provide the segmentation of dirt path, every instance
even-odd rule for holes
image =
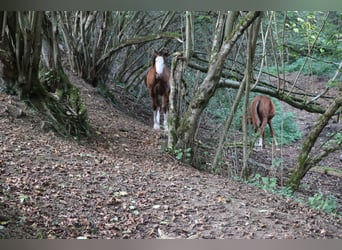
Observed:
[[[0,238],[74,238],[78,237],[99,238],[263,238],[342,238],[342,229],[341,220],[282,197],[219,176],[201,172],[188,166],[180,164],[164,152],[165,139],[162,132],[156,133],[150,129],[149,124],[136,120],[113,108],[110,103],[97,94],[96,90],[71,75],[71,80],[77,84],[88,107],[90,120],[98,136],[95,141],[78,143],[62,139],[41,129],[43,122],[36,116],[30,114],[16,119],[4,113],[0,113],[0,165],[2,186],[0,192]],[[13,98],[1,94],[0,101],[4,104],[11,102]]]

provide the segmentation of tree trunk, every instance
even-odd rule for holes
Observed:
[[[247,124],[249,109],[249,97],[251,85],[251,80],[254,79],[253,74],[253,63],[255,55],[257,42],[257,38],[259,33],[261,23],[262,15],[260,15],[257,19],[249,28],[247,35],[247,55],[246,70],[245,77],[246,75],[245,96],[243,106],[243,123],[242,127],[243,135],[243,170],[240,176],[247,179],[250,174],[250,171],[248,167],[248,160],[250,151],[248,143]]]
[[[0,60],[2,64],[0,65],[2,68],[0,71],[4,86],[4,90],[8,93],[13,94],[17,94],[16,87],[18,73],[17,66],[15,62],[15,52],[10,44],[15,40],[15,32],[10,32],[15,30],[16,22],[16,17],[15,12],[9,11],[11,12],[4,11],[0,11],[0,23],[1,27],[0,42]],[[7,25],[9,28],[8,34],[6,34],[6,29]]]
[[[70,83],[62,68],[58,51],[57,38],[56,23],[52,24],[44,17],[44,12],[33,12],[1,12],[2,22],[2,30],[0,44],[0,51],[6,51],[6,53],[0,53],[0,59],[3,65],[4,70],[3,80],[15,90],[19,97],[26,99],[47,117],[48,122],[60,134],[66,136],[80,136],[89,135],[90,133],[87,117],[86,107],[82,104],[78,90]],[[45,56],[50,68],[48,74],[44,74],[44,83],[40,82],[39,77],[39,69],[42,45],[42,26],[45,33],[49,33],[43,37],[46,41]],[[52,81],[56,83],[53,88],[48,87],[47,82]],[[42,25],[44,18],[44,27]],[[4,32],[5,28],[8,32]]]
[[[84,11],[66,12],[60,11],[58,15],[60,19],[59,25],[62,32],[64,41],[66,45],[71,67],[74,72],[88,83],[96,87],[100,80],[106,80],[113,70],[119,66],[122,60],[115,60],[114,58],[120,50],[133,45],[137,45],[164,38],[178,38],[181,36],[176,33],[164,32],[157,34],[152,34],[145,35],[146,22],[144,21],[140,22],[136,21],[145,13],[141,12],[119,11],[115,12],[93,11],[95,12]],[[166,22],[160,25],[163,30],[169,23],[173,15],[168,15]],[[127,64],[126,68],[131,68],[130,59],[126,57]],[[119,71],[118,77],[122,77]],[[137,57],[136,53],[133,58]],[[133,49],[138,51],[136,47]],[[120,71],[125,71],[125,68]],[[138,34],[143,33],[144,35]]]
[[[28,98],[33,95],[40,95],[41,89],[38,84],[39,80],[38,76],[41,51],[41,28],[43,12],[38,11],[28,12],[28,13],[17,11],[18,12],[10,11],[8,12],[2,12],[1,41],[0,40],[1,51],[0,59],[3,64],[3,78],[7,87],[11,89],[21,98]],[[5,32],[7,28],[9,32]]]
[[[169,119],[168,142],[168,148],[173,150],[173,147],[177,141],[177,129],[179,126],[179,120],[181,116],[181,98],[183,75],[185,67],[186,62],[184,57],[180,54],[175,56],[172,60],[171,66],[170,81],[170,86],[169,109]]]
[[[227,118],[223,129],[223,133],[220,138],[219,142],[212,165],[212,168],[216,168],[221,156],[225,139],[231,125],[237,109],[244,92],[245,94],[244,108],[244,112],[246,115],[246,111],[248,108],[248,104],[249,90],[250,80],[253,79],[252,75],[253,61],[255,52],[257,37],[258,32],[260,27],[261,17],[259,17],[257,22],[253,23],[249,28],[247,34],[247,59],[246,66],[245,75],[239,87],[238,92],[231,108],[231,112]],[[243,130],[244,134],[243,142],[244,140],[244,157],[243,162],[244,176],[247,176],[247,160],[248,156],[247,151],[247,141],[246,122],[246,118],[244,114]],[[236,16],[236,13],[230,13],[230,16],[228,18],[233,24],[235,21],[232,17]],[[231,23],[227,23],[230,28]]]
[[[177,135],[177,142],[174,142],[173,148],[181,149],[185,150],[189,149],[193,149],[195,136],[198,126],[201,113],[207,105],[210,99],[214,94],[218,85],[225,60],[227,57],[233,46],[250,24],[254,22],[257,17],[262,13],[258,12],[249,12],[239,23],[234,30],[231,35],[223,38],[221,36],[217,35],[214,38],[209,68],[208,69],[207,75],[199,87],[190,103],[188,108],[179,122],[179,126],[176,131]],[[222,14],[218,20],[216,34],[222,34],[224,27],[225,18]]]
[[[319,157],[310,156],[310,153],[314,145],[320,134],[325,127],[328,123],[331,118],[342,105],[342,94],[340,93],[338,97],[334,101],[328,108],[324,114],[320,115],[313,128],[310,132],[306,138],[303,143],[302,148],[297,160],[297,166],[293,171],[287,184],[287,186],[291,188],[294,191],[298,190],[301,181],[305,175],[322,157],[322,156],[326,156],[329,152],[336,151],[337,147],[341,148],[341,141],[336,148],[327,150]]]
[[[79,91],[75,86],[71,84],[63,69],[58,44],[58,26],[55,12],[51,12],[49,19],[45,14],[44,25],[44,34],[43,39],[46,46],[45,56],[48,63],[47,68],[48,72],[45,74],[44,85],[45,88],[49,93],[38,100],[35,105],[46,114],[51,122],[52,127],[60,134],[64,136],[68,136],[70,135],[78,137],[87,136],[91,135],[91,129],[88,120],[87,111],[81,99]]]

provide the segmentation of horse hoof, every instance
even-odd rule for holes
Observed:
[[[161,129],[160,128],[160,126],[156,125],[155,124],[153,128],[157,130]]]

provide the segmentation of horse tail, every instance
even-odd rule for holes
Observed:
[[[254,111],[253,109],[255,119],[256,121],[256,126],[259,127],[261,126],[261,121],[258,113],[258,109],[260,104],[260,100],[259,98],[256,102],[255,106],[254,107]]]

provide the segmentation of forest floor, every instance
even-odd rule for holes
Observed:
[[[275,239],[342,238],[342,218],[312,208],[296,200],[229,179],[223,176],[202,172],[187,165],[178,162],[164,150],[166,141],[163,131],[151,130],[151,117],[143,112],[135,112],[145,108],[117,96],[121,103],[120,108],[114,108],[111,102],[103,97],[93,88],[71,74],[69,79],[80,88],[84,100],[88,108],[89,119],[97,137],[92,140],[79,142],[61,138],[53,133],[44,131],[44,122],[36,113],[25,108],[25,105],[12,96],[0,94],[0,171],[1,175],[0,198],[0,238],[180,238]],[[321,190],[325,192],[330,191],[341,202],[341,176],[317,171],[310,171],[302,182],[307,188],[300,191],[301,195],[308,197]],[[289,165],[295,163],[301,141],[282,148],[283,156]],[[303,134],[307,133],[314,120],[311,114],[296,110],[299,126]],[[341,163],[337,153],[321,164],[341,170]],[[7,112],[10,107],[20,107],[22,111],[15,117]],[[127,115],[134,110],[136,117]]]

